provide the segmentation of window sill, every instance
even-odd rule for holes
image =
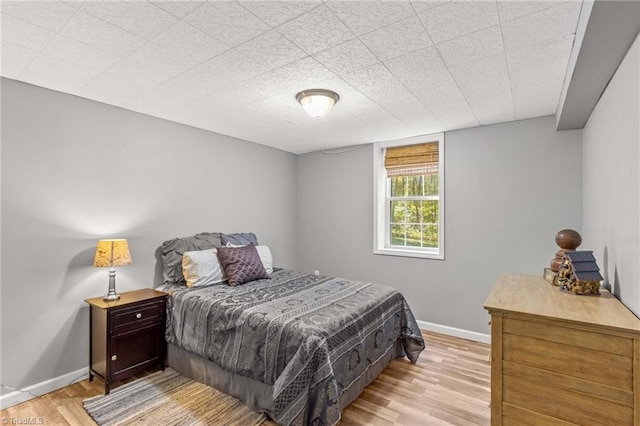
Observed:
[[[420,258],[438,260],[444,260],[444,255],[441,253],[413,250],[390,248],[377,248],[373,250],[374,254],[407,257]]]

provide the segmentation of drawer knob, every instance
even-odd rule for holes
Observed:
[[[113,355],[111,358],[112,361],[116,361],[117,359],[117,355]]]
[[[139,319],[143,316],[142,315],[141,313],[137,313],[136,316],[137,319]]]

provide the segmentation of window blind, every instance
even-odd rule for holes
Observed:
[[[439,142],[430,142],[421,144],[386,148],[384,165],[387,172],[387,177],[400,176],[409,176],[429,174],[439,174]]]

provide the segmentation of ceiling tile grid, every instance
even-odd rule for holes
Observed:
[[[297,153],[477,126],[555,113],[583,1],[516,0],[450,1],[422,0],[326,0],[96,1],[1,1],[1,75],[7,77]],[[307,116],[294,99],[297,91],[320,87],[336,91],[342,97],[329,115],[317,121]]]

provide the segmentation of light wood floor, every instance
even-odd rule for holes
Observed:
[[[490,366],[488,361],[490,350],[489,345],[423,331],[427,347],[421,355],[417,364],[413,365],[405,359],[394,360],[373,383],[368,386],[357,400],[343,410],[341,425],[488,425],[490,421]],[[13,407],[0,411],[0,422],[12,424],[12,419],[42,418],[44,425],[95,425],[84,409],[81,400],[103,393],[103,380],[97,378],[92,382],[86,380]],[[276,424],[269,421],[264,425],[272,426]]]

